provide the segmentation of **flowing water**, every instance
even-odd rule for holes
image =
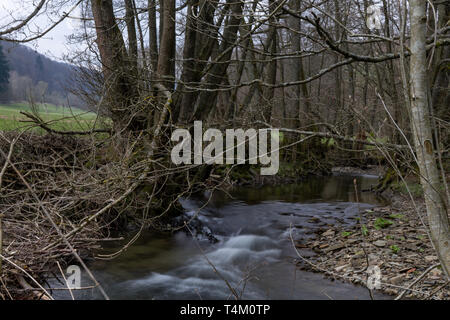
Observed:
[[[370,208],[379,203],[372,193],[359,193],[359,204],[355,199],[353,176],[334,176],[327,178],[312,178],[300,184],[257,188],[238,188],[231,193],[232,198],[222,193],[215,193],[207,206],[199,211],[199,207],[210,197],[207,193],[203,199],[183,199],[182,204],[188,215],[197,217],[202,223],[205,233],[212,233],[219,241],[215,243],[182,231],[172,235],[147,232],[118,258],[108,261],[95,261],[89,265],[112,299],[233,299],[229,286],[244,299],[369,299],[367,289],[338,281],[331,281],[318,274],[296,270],[294,262],[297,257],[290,239],[291,231],[295,239],[305,239],[313,235],[313,230],[319,228],[326,229],[333,225],[354,224],[359,211]],[[77,292],[78,298],[91,299],[101,298],[96,289]],[[357,177],[358,187],[364,189],[375,182],[374,177]],[[110,243],[105,248],[107,252],[117,251],[122,243]],[[83,274],[82,285],[89,285],[89,278]],[[60,292],[60,298],[70,297]],[[382,299],[386,296],[376,296]]]

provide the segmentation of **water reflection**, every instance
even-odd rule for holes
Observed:
[[[357,195],[360,202],[372,204],[377,204],[386,201],[372,192],[363,192],[360,190],[367,190],[378,181],[373,177],[369,177],[359,176],[355,177],[340,175],[342,176],[324,177],[311,177],[299,184],[288,184],[272,186],[266,186],[250,188],[248,187],[241,187],[234,190],[231,194],[234,198],[243,201],[247,204],[256,204],[262,201],[275,201],[298,202],[304,203],[334,201],[353,202],[357,202],[353,180],[356,179],[358,192]],[[213,205],[219,207],[223,205],[227,205],[230,201],[223,193],[215,193],[213,196]]]

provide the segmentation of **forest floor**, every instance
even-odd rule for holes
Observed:
[[[378,290],[384,293],[397,296],[408,288],[403,298],[424,299],[450,299],[450,286],[440,266],[425,227],[427,222],[425,206],[423,198],[417,193],[413,196],[414,200],[408,195],[397,189],[389,194],[390,204],[363,211],[352,226],[331,226],[315,229],[313,238],[307,239],[298,239],[295,243],[297,251],[302,258],[298,260],[299,269],[315,272],[323,272],[326,277],[353,283],[366,285],[370,276],[374,280],[379,280],[379,283],[373,282]],[[321,220],[314,221],[320,225]],[[379,267],[378,275],[375,266]]]

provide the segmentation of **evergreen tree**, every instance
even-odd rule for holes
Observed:
[[[2,46],[0,43],[0,93],[4,93],[8,90],[9,78],[9,73],[10,69],[8,61],[4,55]]]
[[[36,64],[39,72],[42,73],[44,71],[44,67],[42,59],[40,55],[38,54],[36,58]]]

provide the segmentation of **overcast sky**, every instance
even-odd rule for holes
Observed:
[[[54,59],[61,60],[64,55],[70,52],[71,47],[68,43],[66,37],[72,34],[74,26],[77,24],[77,20],[71,19],[66,19],[51,31],[44,37],[29,43],[24,44],[47,56]],[[34,10],[33,2],[36,6],[38,4],[38,0],[0,0],[0,31],[11,25],[13,18],[19,19],[24,17]],[[30,28],[36,31],[36,27],[43,28],[52,24],[46,15],[42,15],[32,20]],[[79,16],[79,11],[77,8],[71,15],[75,16]],[[67,7],[67,12],[71,7]]]

